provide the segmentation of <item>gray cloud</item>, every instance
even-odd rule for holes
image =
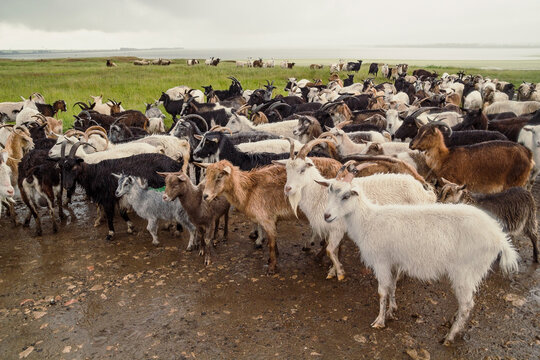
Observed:
[[[51,38],[69,42],[60,48],[73,48],[75,42],[87,41],[88,47],[97,46],[87,38],[91,32],[97,38],[110,40],[101,48],[116,48],[122,46],[152,46],[219,47],[276,47],[377,45],[385,44],[466,43],[537,43],[537,29],[540,4],[537,0],[523,0],[512,3],[501,0],[456,0],[451,3],[415,0],[409,0],[405,5],[402,1],[364,2],[351,0],[333,1],[306,0],[238,1],[207,0],[203,1],[139,0],[95,0],[88,2],[53,0],[46,1],[28,0],[4,4],[0,18],[0,48],[16,47],[15,39],[7,39],[5,35],[20,34],[20,48],[29,48],[23,44],[34,44],[36,35],[42,37],[42,47],[50,47]],[[61,33],[70,33],[72,37],[65,37]]]

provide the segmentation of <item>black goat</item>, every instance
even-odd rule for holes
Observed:
[[[377,76],[379,68],[378,67],[378,63],[371,63],[368,71],[368,75],[371,74]]]
[[[357,72],[360,70],[362,64],[362,60],[357,60],[357,62],[348,62],[346,66],[346,70],[348,71],[352,71]]]
[[[348,78],[344,79],[343,82],[344,87],[346,87],[351,86],[354,82],[354,78],[355,74],[347,74]]]
[[[64,100],[56,100],[52,105],[48,104],[35,103],[36,106],[38,111],[45,116],[54,117],[60,111],[65,112],[67,111],[66,106],[66,104]]]
[[[106,240],[112,240],[114,233],[114,211],[119,199],[114,195],[117,187],[117,180],[111,173],[131,175],[147,179],[149,187],[160,188],[164,186],[164,180],[156,172],[175,172],[181,170],[183,161],[178,162],[163,154],[142,154],[118,159],[104,160],[95,164],[84,163],[83,159],[74,156],[80,143],[78,143],[72,147],[68,156],[61,164],[64,180],[64,188],[68,189],[76,184],[80,184],[90,199],[104,209],[107,219],[109,231]],[[125,209],[120,208],[120,214],[128,225],[128,232],[132,232],[132,225]]]
[[[242,95],[243,90],[240,82],[236,78],[232,77],[228,77],[232,82],[228,90],[213,90],[212,86],[202,86],[205,90],[205,94],[208,98],[209,91],[213,91],[220,101],[227,100],[234,97]]]
[[[169,95],[164,92],[162,92],[162,94],[160,98],[159,97],[159,101],[162,101],[166,111],[173,117],[173,122],[176,123],[176,117],[177,115],[181,115],[182,109],[184,102],[183,100],[172,100]]]

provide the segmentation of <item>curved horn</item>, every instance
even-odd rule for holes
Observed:
[[[329,132],[324,132],[318,137],[321,138],[331,138],[336,143],[338,143],[338,141],[337,137],[333,134]]]
[[[205,132],[209,131],[208,130],[208,125],[206,121],[202,116],[195,114],[192,114],[184,116],[180,119],[190,120],[194,119],[198,120],[201,124],[197,124],[196,122],[196,124],[200,131]],[[204,131],[201,129],[203,128],[198,125],[204,124]]]
[[[276,102],[272,104],[267,110],[268,111],[274,110],[274,109],[285,106],[286,107],[291,108],[291,106],[283,102]]]
[[[102,126],[96,125],[92,125],[94,126],[91,126],[87,129],[86,129],[85,133],[88,133],[90,131],[97,130],[103,132],[105,134],[107,134],[107,132]]]
[[[452,134],[452,130],[450,126],[442,121],[434,121],[429,124],[430,125],[438,127],[443,127],[447,129],[448,131],[448,136],[449,138]]]
[[[97,150],[93,145],[86,142],[77,142],[77,143],[73,145],[73,146],[70,150],[70,152],[68,156],[70,158],[74,158],[77,150],[81,145],[86,145],[90,146],[96,150]]]
[[[305,159],[308,154],[312,149],[315,146],[322,143],[326,143],[329,147],[333,147],[335,150],[335,144],[331,141],[327,139],[323,138],[319,138],[310,141],[301,148],[297,154],[296,158]]]
[[[79,101],[79,102],[74,103],[73,106],[74,107],[77,105],[79,105],[80,109],[83,110],[89,110],[90,108],[86,103],[82,102]]]
[[[336,125],[335,128],[340,129],[341,129],[346,126],[353,123],[353,121],[352,120],[349,120],[342,122]]]
[[[35,118],[40,120],[44,122],[45,123],[47,123],[47,119],[46,118],[43,114],[39,113],[34,115],[33,114],[32,118]]]
[[[85,135],[85,140],[88,141],[89,141],[90,136],[94,135],[98,135],[102,137],[106,142],[106,148],[108,147],[110,142],[109,141],[107,134],[104,133],[99,130],[91,130],[93,131],[86,132]]]
[[[81,131],[73,129],[68,129],[64,135],[66,137],[74,136],[75,135],[79,135],[79,139],[81,137],[85,137],[85,133]]]

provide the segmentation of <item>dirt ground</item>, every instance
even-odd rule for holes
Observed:
[[[136,220],[137,233],[129,236],[121,218],[116,218],[117,236],[113,242],[105,242],[106,225],[93,228],[94,208],[87,205],[80,194],[74,198],[68,218],[54,236],[48,216],[44,216],[44,237],[33,237],[33,229],[13,228],[6,217],[0,220],[0,359],[7,359],[275,359],[540,359],[540,267],[532,263],[532,250],[528,239],[520,238],[515,241],[522,257],[519,274],[510,279],[504,278],[496,265],[477,293],[475,306],[463,338],[447,349],[439,343],[448,330],[457,305],[446,279],[436,283],[425,283],[406,278],[397,283],[398,321],[389,321],[383,330],[371,329],[370,324],[379,312],[376,279],[361,263],[357,249],[351,241],[346,240],[341,256],[347,274],[346,281],[325,280],[330,260],[316,261],[315,256],[318,245],[310,252],[302,252],[302,244],[309,235],[308,226],[292,222],[281,223],[279,227],[279,274],[266,277],[267,248],[256,250],[248,236],[250,225],[241,214],[233,212],[229,242],[217,244],[213,265],[205,267],[197,252],[186,252],[187,234],[177,237],[166,231],[160,231],[161,246],[153,246],[144,221]],[[27,210],[18,205],[19,215]]]

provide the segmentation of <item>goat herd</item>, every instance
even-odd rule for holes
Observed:
[[[200,247],[206,265],[210,263],[221,217],[224,221],[223,239],[228,237],[228,209],[232,206],[255,224],[251,236],[259,248],[266,239],[269,250],[268,273],[275,272],[277,264],[277,221],[297,219],[310,225],[313,233],[305,248],[321,240],[332,264],[327,277],[342,280],[346,274],[337,254],[345,232],[358,245],[364,263],[373,269],[379,285],[380,311],[372,326],[381,329],[397,308],[395,297],[396,283],[401,273],[423,280],[433,280],[446,275],[458,300],[458,314],[444,342],[449,345],[463,328],[473,306],[473,294],[499,255],[501,271],[510,272],[518,269],[518,255],[507,235],[527,235],[532,242],[534,262],[538,262],[536,206],[530,190],[539,171],[540,84],[522,83],[515,93],[513,84],[479,75],[437,74],[420,69],[409,75],[403,63],[393,83],[354,82],[352,74],[344,81],[334,73],[326,84],[319,80],[289,78],[285,88],[289,96],[273,96],[274,82],[268,81],[263,89],[244,90],[240,81],[232,76],[230,88],[218,91],[207,85],[203,91],[180,85],[163,92],[157,102],[146,105],[146,112],[123,109],[120,102],[93,95],[92,101],[75,103],[81,108],[72,128],[65,133],[55,115],[67,108],[62,99],[49,106],[38,92],[21,102],[0,103],[2,122],[11,121],[0,128],[0,199],[16,226],[15,188],[30,211],[23,222],[26,227],[33,216],[37,235],[42,235],[40,207],[47,207],[55,233],[58,229],[54,207],[56,202],[60,219],[78,184],[85,191],[87,198],[98,206],[97,227],[104,216],[108,224],[107,240],[113,240],[115,208],[127,224],[129,234],[134,230],[127,212],[133,211],[146,220],[154,245],[158,245],[158,220],[163,220],[190,232],[188,250]],[[159,104],[173,117],[174,125],[166,132]]]

